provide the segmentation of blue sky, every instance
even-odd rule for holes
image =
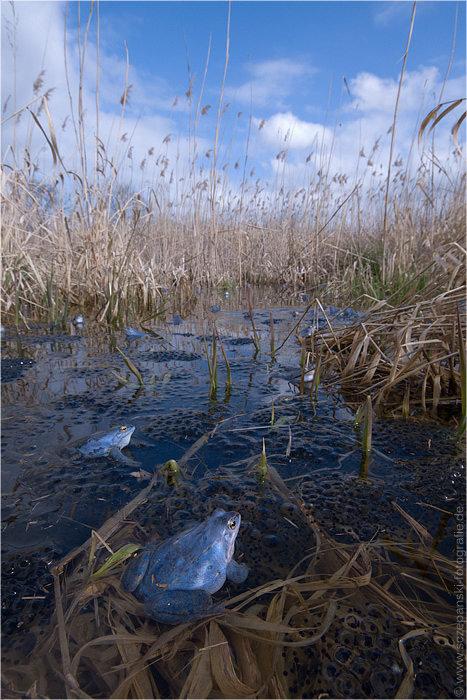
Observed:
[[[281,168],[295,188],[299,186],[310,167],[328,163],[331,172],[353,175],[363,152],[368,160],[375,142],[380,138],[375,156],[383,169],[387,164],[392,118],[413,6],[413,2],[359,2],[347,1],[259,2],[234,0],[231,7],[229,57],[221,112],[225,107],[218,144],[220,164],[227,165],[234,180],[236,162],[242,172],[248,141],[248,168],[255,168],[255,175],[269,179]],[[183,161],[190,158],[187,52],[193,78],[191,116],[196,114],[208,53],[209,61],[200,109],[212,105],[199,119],[197,134],[198,164],[210,165],[205,153],[212,155],[225,61],[228,9],[227,1],[120,2],[113,0],[100,3],[99,88],[99,136],[112,154],[119,134],[125,133],[125,154],[131,146],[133,180],[155,177],[162,166],[139,168],[151,149],[169,158],[169,168],[183,172]],[[65,2],[16,2],[16,102],[14,98],[11,3],[2,1],[2,119],[34,98],[32,86],[42,68],[45,72],[42,91],[55,87],[48,100],[63,157],[70,166],[76,151],[71,119],[60,129],[70,110],[64,73],[63,40]],[[396,129],[396,153],[408,158],[419,123],[440,97],[450,60],[457,7],[457,34],[450,72],[444,87],[443,101],[465,96],[465,2],[418,2]],[[93,9],[83,82],[88,145],[92,146],[95,129],[96,53],[97,12]],[[78,97],[78,3],[70,2],[68,11],[67,60],[75,109]],[[436,154],[443,162],[452,156],[454,146],[449,132],[465,105],[447,118],[437,129]],[[131,93],[119,133],[120,100],[125,86],[126,57],[125,41],[129,51]],[[29,145],[42,153],[42,167],[47,170],[49,154],[39,130],[34,127]],[[25,115],[17,125],[17,147],[28,145],[30,123]],[[2,158],[13,139],[13,118],[4,124],[2,135]],[[82,41],[91,3],[80,4]],[[277,155],[286,149],[286,164]],[[253,93],[250,130],[251,89]]]

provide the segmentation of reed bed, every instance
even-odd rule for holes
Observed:
[[[300,499],[290,491],[273,467],[269,468],[267,481],[261,485],[262,494],[271,493],[299,507],[300,524],[312,545],[304,560],[308,564],[305,574],[296,573],[300,563],[283,578],[272,580],[229,601],[227,613],[214,619],[162,628],[141,614],[141,605],[120,589],[121,562],[132,552],[123,546],[131,536],[131,526],[127,520],[132,511],[148,499],[157,477],[85,543],[54,567],[56,611],[48,635],[38,643],[27,664],[4,669],[5,698],[27,691],[31,697],[144,697],[309,697],[324,682],[320,664],[310,675],[310,647],[324,663],[344,625],[356,625],[356,609],[371,609],[385,618],[380,622],[370,615],[366,630],[384,625],[385,633],[397,622],[397,662],[403,670],[395,697],[410,697],[414,680],[414,664],[404,645],[417,637],[427,641],[435,635],[439,646],[452,644],[456,613],[443,601],[448,591],[459,585],[455,565],[433,550],[428,532],[411,518],[414,542],[377,541],[351,546],[335,543],[305,509]],[[210,437],[205,435],[184,455],[183,464]],[[406,562],[416,561],[417,572]],[[404,564],[394,563],[394,553]],[[114,565],[101,567],[106,559]],[[377,661],[372,672],[379,672]]]
[[[364,193],[358,187],[332,220],[326,224],[348,194],[345,189],[325,187],[312,172],[306,191],[292,190],[280,196],[274,190],[259,202],[251,183],[242,183],[243,199],[239,202],[234,195],[217,203],[214,212],[198,199],[199,210],[191,212],[165,193],[151,187],[123,198],[118,187],[95,190],[75,182],[71,204],[61,173],[39,181],[23,168],[12,172],[3,170],[2,193],[2,310],[9,322],[25,317],[25,308],[37,315],[62,312],[66,304],[95,309],[101,318],[115,319],[123,313],[122,306],[148,311],[156,308],[162,287],[192,289],[201,286],[258,284],[287,286],[291,289],[322,290],[345,302],[364,295],[380,299],[391,295],[417,278],[419,271],[431,263],[438,250],[462,234],[465,223],[463,174],[452,190],[436,200],[436,209],[427,213],[427,203],[417,190],[406,192],[405,173],[397,173],[390,210],[393,215],[388,225],[385,265],[386,277],[383,281],[381,236],[384,205],[379,189]],[[417,282],[422,286],[436,280],[437,266],[431,266]],[[197,190],[194,182],[190,198]],[[309,205],[320,200],[320,207]]]
[[[69,122],[76,136],[76,156],[70,163],[60,149],[60,137],[54,117],[52,89],[45,90],[42,72],[33,85],[33,102],[4,119],[30,119],[29,142],[10,145],[2,165],[2,310],[8,322],[25,321],[31,314],[61,317],[68,306],[90,307],[100,319],[115,320],[129,307],[148,311],[157,306],[162,288],[258,284],[325,290],[344,302],[365,294],[382,300],[406,285],[433,260],[441,246],[460,237],[465,229],[465,162],[458,139],[462,116],[452,130],[456,148],[448,163],[438,160],[434,151],[434,126],[452,117],[464,100],[441,104],[414,128],[412,157],[390,159],[385,172],[374,164],[386,162],[380,138],[366,156],[362,149],[354,172],[333,172],[330,162],[339,145],[336,141],[326,150],[321,143],[304,160],[302,173],[293,180],[288,176],[288,143],[276,155],[277,166],[266,179],[256,177],[253,153],[262,123],[255,134],[250,113],[248,139],[242,144],[235,143],[235,128],[229,141],[227,123],[245,119],[224,98],[228,45],[224,75],[210,148],[202,153],[198,144],[209,105],[203,105],[202,88],[196,100],[192,77],[183,113],[188,116],[188,134],[179,125],[179,143],[187,136],[188,152],[169,150],[170,134],[159,144],[149,145],[142,163],[134,163],[132,144],[124,130],[131,86],[126,82],[120,101],[120,119],[115,143],[99,131],[99,111],[90,125],[81,97],[85,50],[80,59],[78,85],[69,85]],[[42,170],[43,153],[32,154],[32,134],[39,131],[52,163],[49,172]],[[433,280],[438,268],[430,266],[418,281],[421,286]],[[82,45],[87,43],[93,10],[92,6]],[[96,105],[100,96],[96,85]]]
[[[394,298],[374,302],[362,319],[343,329],[334,330],[332,324],[340,318],[328,319],[328,326],[312,335],[313,356],[319,359],[322,376],[328,386],[338,385],[343,392],[361,402],[368,396],[372,397],[374,406],[407,417],[412,411],[435,412],[442,406],[459,407],[465,412],[464,388],[466,380],[465,372],[466,300],[465,272],[466,256],[463,238],[442,247],[429,267],[438,268],[431,283],[417,291],[419,278],[427,271],[422,271],[403,289],[399,290],[397,297],[403,296],[402,302],[394,304]]]

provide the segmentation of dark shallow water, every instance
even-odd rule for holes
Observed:
[[[179,459],[200,436],[216,431],[186,467],[187,482],[171,496],[170,507],[158,495],[150,512],[140,513],[140,524],[148,534],[163,523],[162,532],[176,531],[188,519],[205,517],[214,507],[236,507],[244,519],[238,542],[252,570],[250,585],[260,584],[271,575],[287,574],[304,549],[282,521],[278,526],[276,510],[253,490],[251,473],[264,440],[268,459],[318,522],[339,542],[366,542],[380,535],[404,541],[414,533],[395,507],[394,502],[427,529],[440,553],[455,560],[455,510],[464,503],[465,475],[463,452],[454,440],[455,428],[435,420],[374,420],[369,470],[362,472],[359,436],[353,425],[353,415],[338,394],[330,395],[320,388],[315,399],[308,394],[301,396],[291,378],[299,374],[300,348],[294,333],[273,360],[270,355],[269,310],[273,312],[277,347],[295,325],[294,311],[302,312],[305,305],[271,306],[268,299],[254,301],[256,326],[261,340],[261,353],[255,351],[245,297],[213,300],[224,309],[217,314],[196,307],[175,309],[185,321],[173,325],[172,313],[143,325],[150,333],[130,341],[123,330],[111,330],[88,319],[84,327],[55,330],[41,326],[17,331],[10,328],[2,341],[2,594],[4,647],[26,640],[31,621],[45,622],[50,617],[52,581],[48,566],[78,545],[143,487],[134,474],[140,468],[149,472],[169,459]],[[123,451],[140,465],[136,468],[107,457],[72,460],[63,457],[62,448],[97,431],[123,424],[136,425],[130,446]],[[218,388],[215,396],[209,397],[209,375],[202,333],[211,347],[214,317],[230,363],[233,385],[227,389],[225,363],[218,345]],[[132,380],[118,346],[141,371],[146,385],[119,385],[111,370]],[[257,541],[270,553],[270,560],[253,556]],[[435,676],[423,691],[436,697]],[[441,686],[449,693],[453,684],[445,680]],[[302,322],[302,328],[312,323],[310,317]],[[270,421],[274,404],[274,426]],[[137,320],[130,324],[140,330]]]

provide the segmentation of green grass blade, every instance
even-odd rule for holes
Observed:
[[[117,551],[110,556],[105,562],[91,577],[91,579],[95,579],[97,577],[102,575],[110,570],[114,568],[122,562],[129,558],[133,553],[140,549],[140,546],[130,543],[122,547]]]
[[[254,342],[257,352],[260,352],[260,343],[259,338],[257,334],[254,322],[253,311],[252,305],[251,302],[250,291],[248,287],[247,289],[247,293],[249,309],[250,318],[254,335]]]
[[[112,370],[110,370],[111,372],[115,377],[119,383],[123,385],[127,385],[128,384],[128,380],[125,379]]]
[[[206,356],[208,364],[208,368],[210,377],[211,382],[212,380],[212,369],[210,360],[209,355],[206,338],[203,332],[203,339],[205,348]]]
[[[372,430],[372,405],[371,396],[367,396],[365,407],[365,410],[363,426],[363,430],[362,447],[363,451],[367,452],[371,450]]]
[[[210,396],[214,395],[217,389],[217,350],[216,337],[213,331],[212,350],[212,363],[211,361],[212,368],[210,388]]]
[[[405,419],[409,416],[410,412],[410,384],[408,384],[403,398],[402,407],[402,415]]]
[[[227,356],[220,336],[216,325],[214,321],[214,328],[218,339],[220,344],[224,359],[226,364],[227,378],[226,382],[227,386],[231,386],[232,384],[232,380],[231,371]]]
[[[263,448],[261,456],[257,466],[255,470],[255,478],[259,484],[263,484],[267,477],[268,469],[264,438],[263,439]]]
[[[275,340],[274,327],[274,323],[273,319],[272,312],[270,312],[270,331],[271,335],[270,344],[271,358],[274,358],[275,352]]]
[[[126,356],[120,349],[121,348],[116,347],[117,351],[121,354],[124,359],[125,363],[130,371],[132,372],[137,379],[140,385],[142,386],[144,382],[141,373],[131,360],[131,359]]]

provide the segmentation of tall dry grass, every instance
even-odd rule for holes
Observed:
[[[166,143],[158,154],[151,148],[140,166],[142,184],[138,186],[121,176],[124,161],[132,160],[132,150],[122,126],[131,88],[126,74],[116,149],[109,153],[99,127],[99,111],[92,129],[88,126],[82,102],[82,85],[90,20],[84,33],[78,87],[69,84],[70,116],[75,134],[78,159],[73,170],[67,168],[59,149],[49,92],[42,93],[42,75],[34,85],[34,101],[11,118],[30,118],[31,129],[39,129],[55,165],[49,174],[41,174],[38,157],[30,154],[30,143],[22,145],[22,161],[13,153],[14,166],[2,166],[2,309],[9,322],[21,319],[25,307],[57,316],[68,304],[96,308],[99,318],[115,319],[126,305],[150,309],[158,302],[161,286],[236,284],[286,284],[294,288],[323,289],[348,302],[363,294],[379,299],[393,294],[418,274],[447,242],[460,239],[465,227],[465,163],[461,152],[454,152],[455,170],[448,173],[431,152],[426,151],[415,174],[399,159],[391,163],[386,178],[375,170],[367,177],[383,148],[378,141],[368,156],[362,153],[353,173],[332,174],[323,149],[318,146],[301,185],[286,184],[287,146],[277,154],[278,167],[276,177],[268,182],[255,178],[253,158],[248,150],[254,137],[251,118],[241,180],[237,187],[232,184],[242,164],[230,162],[233,142],[223,143],[224,121],[232,117],[232,107],[225,102],[224,87],[229,45],[227,36],[225,68],[212,145],[207,154],[199,152],[198,131],[209,106],[202,103],[203,89],[195,105],[191,79],[186,98],[189,117],[190,158],[180,173],[179,155],[171,162]],[[426,278],[418,278],[421,285],[432,280],[437,268],[429,268]],[[87,142],[89,132],[93,134],[92,149]],[[151,161],[154,174],[148,181]]]

